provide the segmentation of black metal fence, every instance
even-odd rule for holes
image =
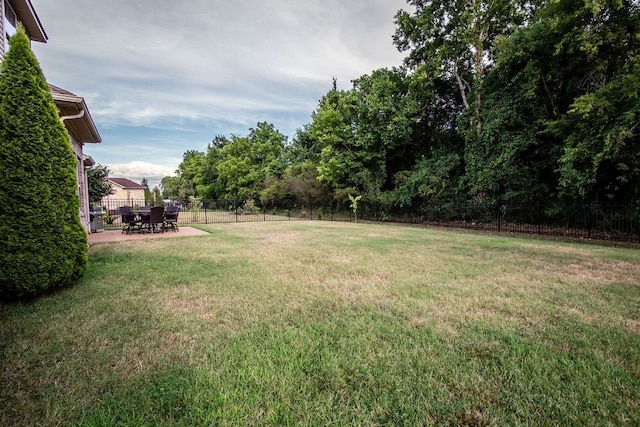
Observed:
[[[464,202],[460,203],[442,203],[422,204],[412,207],[398,207],[384,208],[374,203],[363,203],[358,216],[366,220],[386,221],[468,229],[504,233],[512,233],[582,239],[601,240],[640,243],[640,207],[612,204],[570,204],[516,203],[491,203]]]
[[[504,233],[513,233],[556,237],[640,243],[640,206],[605,204],[575,204],[571,205],[532,203],[480,203],[476,202],[446,203],[424,203],[411,206],[384,206],[378,203],[360,202],[357,211],[358,220],[417,224]],[[302,204],[293,200],[281,200],[268,202],[213,200],[196,200],[188,204],[182,204],[178,220],[179,225],[269,221],[313,220],[354,221],[355,217],[348,204],[339,203],[316,205],[308,203]],[[118,210],[120,206],[140,207],[144,202],[110,200],[108,205],[103,205],[105,229],[121,229],[121,221]]]
[[[169,201],[163,201],[155,204],[160,205],[176,205],[180,207],[178,218],[178,225],[189,225],[223,223],[295,220],[309,219],[308,208],[300,206],[292,201],[284,200],[261,204],[257,204],[252,201],[201,200],[196,200],[187,204],[180,204]],[[104,226],[106,230],[123,228],[120,213],[120,206],[130,206],[135,210],[146,205],[150,206],[154,205],[143,201],[121,200],[115,200],[111,199],[102,205],[104,216]]]

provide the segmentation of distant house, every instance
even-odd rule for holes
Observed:
[[[101,139],[84,99],[56,86],[49,85],[50,91],[62,122],[63,122],[70,136],[72,149],[77,161],[76,172],[78,184],[78,195],[80,199],[80,207],[79,216],[84,227],[89,231],[90,220],[87,178],[86,169],[92,167],[95,163],[91,157],[84,155],[82,146],[86,143],[100,143]],[[0,61],[8,48],[8,39],[16,33],[19,21],[23,25],[30,40],[45,43],[47,42],[48,37],[32,5],[30,0],[0,0],[1,4],[0,11],[0,22],[2,38],[0,42]]]
[[[102,203],[107,209],[112,210],[116,209],[120,206],[141,206],[145,205],[145,187],[137,183],[126,178],[107,178],[107,181],[110,183],[114,193],[102,199]]]

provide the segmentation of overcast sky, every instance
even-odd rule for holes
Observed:
[[[350,89],[352,80],[377,69],[400,66],[403,56],[392,44],[393,18],[397,10],[410,8],[404,0],[123,0],[98,1],[76,0],[31,0],[49,37],[47,44],[33,43],[33,49],[49,82],[85,98],[103,143],[85,145],[85,151],[98,163],[109,166],[112,177],[125,177],[139,182],[145,176],[153,187],[164,176],[173,175],[186,150],[204,151],[215,135],[245,135],[260,121],[271,123],[291,141],[296,130],[309,122],[320,98],[330,90],[333,76],[338,79],[338,89]]]

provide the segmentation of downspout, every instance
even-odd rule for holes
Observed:
[[[74,115],[61,116],[60,119],[61,122],[63,122],[66,120],[75,119],[83,117],[85,113],[85,111],[83,108],[80,112]]]
[[[85,113],[85,109],[81,109],[79,113],[73,115],[61,116],[59,118],[62,124],[66,120],[75,119],[83,117]],[[88,214],[90,215],[88,211],[88,206],[83,207],[82,200],[80,203],[80,218],[86,220]],[[80,199],[80,194],[82,187],[80,181],[79,176],[76,176],[78,188],[78,195]],[[84,224],[85,230],[89,233],[91,232],[90,223]],[[78,162],[82,162],[82,159],[78,158]],[[60,113],[60,109],[58,107],[58,113]],[[82,171],[86,173],[86,169]]]

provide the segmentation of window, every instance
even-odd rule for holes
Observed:
[[[7,0],[4,0],[4,6],[5,12],[4,17],[4,21],[6,36],[6,40],[7,40],[16,33],[17,25],[17,17],[13,9]]]

